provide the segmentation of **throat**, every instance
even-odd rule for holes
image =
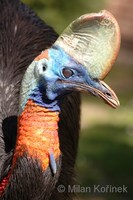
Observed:
[[[58,130],[59,112],[57,111],[53,111],[48,108],[45,108],[39,105],[32,100],[28,100],[27,104],[25,106],[24,110],[21,114],[18,119],[18,133],[15,151],[14,153],[13,164],[14,165],[18,158],[22,156],[26,153],[28,156],[38,160],[41,164],[43,170],[46,170],[49,165],[51,165],[52,170],[53,168],[53,173],[56,173],[56,159],[58,159],[60,155],[59,141],[58,134]]]

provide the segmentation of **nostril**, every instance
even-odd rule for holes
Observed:
[[[107,92],[105,93],[108,97],[112,97],[111,93]]]

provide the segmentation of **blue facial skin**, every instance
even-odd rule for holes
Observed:
[[[48,54],[49,58],[47,61],[47,59],[41,60],[37,62],[35,71],[37,71],[38,84],[32,92],[30,96],[30,99],[32,99],[38,104],[42,106],[47,107],[53,110],[59,110],[59,107],[61,96],[76,89],[77,86],[71,83],[80,83],[88,85],[98,89],[102,88],[98,81],[92,79],[88,74],[87,69],[77,62],[70,56],[66,53],[65,54],[64,50],[57,46],[54,46],[48,50]],[[66,68],[72,71],[72,75],[69,77],[65,77],[63,74],[63,69],[64,69]],[[70,81],[69,83],[65,82],[65,80]],[[60,82],[63,80],[64,82]]]

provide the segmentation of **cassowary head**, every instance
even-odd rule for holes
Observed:
[[[119,50],[120,44],[120,36],[119,27],[115,19],[108,11],[102,11],[97,14],[87,14],[82,16],[76,20],[71,23],[65,30],[57,40],[51,48],[46,50],[34,60],[27,70],[23,80],[21,92],[20,105],[20,111],[23,110],[28,98],[32,96],[32,99],[38,103],[42,104],[42,102],[47,106],[56,100],[60,99],[61,96],[72,91],[78,91],[92,94],[101,98],[110,105],[115,108],[119,105],[118,99],[112,89],[101,80],[107,75],[111,68],[117,56]]]

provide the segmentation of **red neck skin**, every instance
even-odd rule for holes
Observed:
[[[0,184],[0,197],[3,194],[5,189],[8,184],[12,171],[15,167],[18,158],[22,157],[25,152],[28,156],[36,159],[36,158],[40,161],[42,168],[43,172],[44,171],[48,168],[50,163],[50,158],[49,156],[52,152],[52,156],[53,154],[55,160],[58,159],[61,153],[60,150],[59,145],[58,130],[59,112],[51,111],[48,109],[40,106],[35,103],[31,100],[28,100],[24,110],[18,119],[18,132],[16,145],[13,158],[12,166],[10,171],[8,175],[4,178]]]

